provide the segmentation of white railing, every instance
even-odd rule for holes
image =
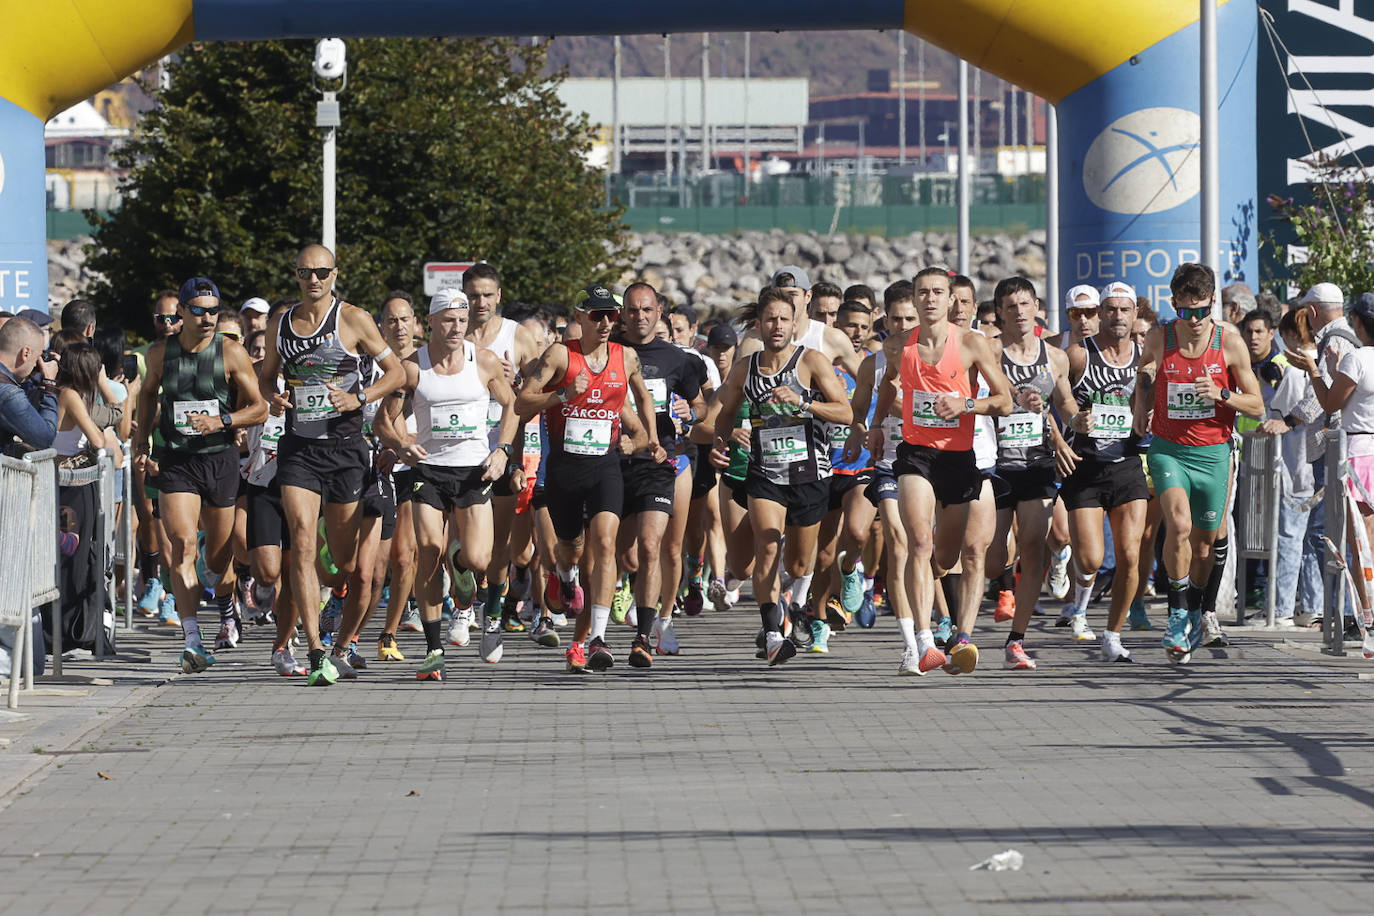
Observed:
[[[55,453],[50,449],[19,459],[0,457],[0,531],[15,533],[0,565],[0,626],[15,628],[7,704],[10,709],[18,708],[21,679],[25,691],[33,689],[34,654],[32,618],[34,608],[57,598]]]

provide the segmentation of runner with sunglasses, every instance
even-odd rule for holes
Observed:
[[[633,349],[609,341],[620,314],[620,305],[604,286],[588,286],[575,312],[581,338],[553,344],[532,363],[520,391],[516,407],[523,421],[544,414],[547,452],[544,469],[544,494],[557,539],[554,555],[557,574],[565,594],[578,584],[576,558],[580,548],[587,569],[586,588],[587,602],[578,614],[573,638],[566,652],[568,671],[605,671],[615,662],[603,639],[617,576],[615,548],[624,496],[620,462],[622,432],[620,415],[628,392],[633,392],[639,420],[646,430],[649,456],[660,464],[668,457],[659,442],[652,397],[642,374],[639,359]]]
[[[349,585],[340,630],[352,634],[364,612],[361,576],[372,573],[358,568],[357,557],[362,516],[361,498],[372,467],[372,454],[362,434],[364,405],[384,397],[401,385],[406,376],[392,350],[385,344],[370,314],[335,295],[336,264],[333,253],[321,245],[310,245],[299,253],[295,269],[302,300],[269,323],[267,354],[260,367],[259,385],[265,399],[286,410],[286,431],[279,446],[277,478],[293,550],[288,575],[300,604],[310,660],[309,686],[325,686],[357,674],[344,658],[349,646],[336,644],[332,661],[327,658],[319,633],[317,556],[319,535],[317,522],[323,509],[325,532],[332,557]],[[383,370],[380,379],[365,388],[361,381],[359,360],[366,353]],[[287,394],[277,394],[274,383],[279,372],[286,378]]]
[[[1261,419],[1265,408],[1243,339],[1212,318],[1216,294],[1215,273],[1204,264],[1186,263],[1179,266],[1171,280],[1172,304],[1179,318],[1150,330],[1144,343],[1134,400],[1133,427],[1138,436],[1152,430],[1154,438],[1148,450],[1149,471],[1161,504],[1165,529],[1164,564],[1168,577],[1169,620],[1162,644],[1172,662],[1185,664],[1202,640],[1204,589],[1215,560],[1213,547],[1224,517],[1234,467],[1232,437],[1236,412]]]
[[[239,480],[238,454],[233,429],[263,422],[268,414],[251,360],[240,344],[215,333],[221,294],[212,280],[195,276],[182,284],[179,292],[180,332],[153,345],[147,353],[144,383],[139,399],[139,417],[158,417],[157,428],[163,443],[149,455],[150,422],[140,423],[135,440],[136,465],[154,482],[159,492],[160,514],[170,547],[170,582],[185,640],[180,666],[186,674],[202,672],[216,661],[203,646],[197,620],[202,585],[196,568],[198,536],[203,530],[207,563],[216,584],[232,564],[230,540]],[[223,600],[232,601],[232,588]]]

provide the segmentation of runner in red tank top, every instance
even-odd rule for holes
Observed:
[[[982,589],[984,551],[968,549],[974,544],[987,544],[994,521],[989,512],[970,512],[984,482],[972,454],[972,413],[1003,417],[1012,410],[1010,386],[986,339],[953,326],[948,320],[951,298],[950,274],[941,268],[925,268],[913,280],[920,326],[904,341],[895,335],[885,342],[887,362],[874,415],[885,416],[896,398],[894,384],[901,381],[903,441],[899,446],[892,470],[897,477],[900,513],[910,546],[908,593],[890,594],[905,646],[898,674],[920,674],[943,665],[951,673],[971,672],[977,664],[977,650],[970,640]],[[957,632],[951,636],[949,664],[930,633],[934,583],[932,559],[944,569],[951,569],[963,554]],[[868,443],[874,462],[881,459],[886,441],[880,426],[868,431]],[[979,371],[988,382],[989,397],[971,398]]]
[[[1165,530],[1164,564],[1169,577],[1169,621],[1162,643],[1173,663],[1185,663],[1202,640],[1206,614],[1214,615],[1217,589],[1229,546],[1224,526],[1233,466],[1230,439],[1236,411],[1260,419],[1265,409],[1244,342],[1212,319],[1216,288],[1214,272],[1202,264],[1184,263],[1171,279],[1172,303],[1180,318],[1148,333],[1139,364],[1141,372],[1134,395],[1134,428],[1143,436],[1152,409],[1154,438],[1148,452],[1148,468],[1161,505]],[[1213,638],[1224,644],[1224,637],[1212,616]]]
[[[614,659],[605,645],[604,634],[617,575],[615,546],[623,500],[620,457],[627,445],[621,434],[621,413],[627,392],[633,391],[640,421],[647,435],[649,455],[660,463],[667,458],[658,440],[652,397],[641,374],[637,354],[608,340],[621,308],[604,286],[588,287],[575,314],[581,330],[580,340],[553,344],[532,364],[516,403],[523,421],[543,412],[549,437],[544,490],[558,542],[554,554],[564,596],[572,594],[577,581],[577,551],[585,550],[589,602],[578,614],[573,640],[566,654],[569,671],[604,670],[612,666]],[[586,527],[586,546],[580,545]],[[583,641],[592,636],[584,651]]]

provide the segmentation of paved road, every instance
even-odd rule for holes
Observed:
[[[622,666],[629,630],[611,634],[622,661],[604,676],[563,674],[560,655],[514,639],[500,666],[482,666],[473,649],[459,650],[444,686],[416,684],[411,663],[372,669],[360,682],[317,691],[275,676],[266,664],[266,638],[257,634],[209,673],[149,687],[0,802],[0,909],[26,913],[297,912],[392,910],[411,912],[887,912],[951,908],[997,913],[1369,912],[1374,756],[1368,725],[1372,684],[1356,680],[1364,664],[1274,648],[1274,635],[1251,635],[1182,669],[1168,666],[1150,635],[1126,636],[1140,663],[1105,667],[1060,629],[1031,634],[1042,667],[1034,673],[1003,673],[992,650],[974,676],[897,678],[898,640],[889,617],[875,631],[838,634],[830,656],[804,656],[776,671],[751,658],[756,615],[739,611],[682,622],[683,656],[659,661],[648,675]],[[1020,872],[968,871],[971,864],[1013,847],[1026,856]],[[154,647],[153,669],[169,671],[176,640],[166,633],[132,640]],[[420,638],[408,636],[402,648],[418,659]],[[991,651],[1002,638],[989,632],[980,639]]]

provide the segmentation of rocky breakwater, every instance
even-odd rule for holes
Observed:
[[[842,287],[863,282],[879,292],[897,278],[910,278],[924,266],[956,264],[956,239],[953,235],[920,232],[905,236],[791,234],[776,230],[769,232],[744,232],[734,235],[706,235],[695,233],[644,233],[631,238],[641,250],[634,269],[622,278],[624,284],[642,276],[675,302],[685,302],[709,310],[729,309],[755,297],[773,271],[785,264],[796,264],[809,272],[812,281],[827,280]],[[1000,235],[974,238],[970,262],[980,298],[989,298],[994,285],[1002,278],[1020,273],[1040,286],[1045,279],[1044,231],[1034,231],[1019,237]]]
[[[49,301],[56,305],[62,305],[74,298],[82,298],[100,275],[87,268],[84,248],[91,240],[87,235],[65,240],[48,240],[47,245],[48,267],[48,287]]]

